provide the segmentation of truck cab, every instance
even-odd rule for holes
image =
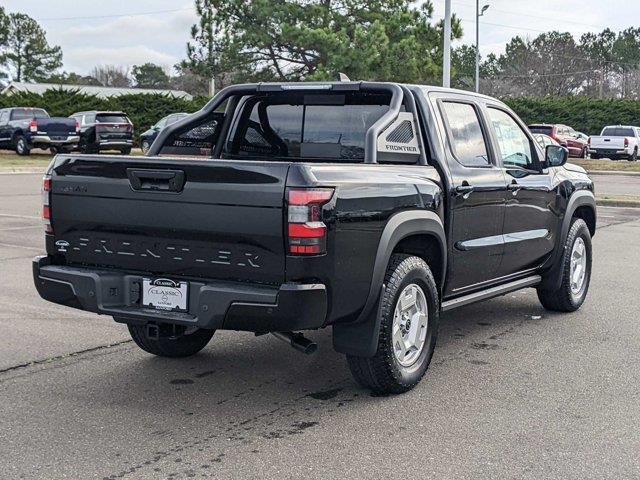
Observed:
[[[566,165],[567,151],[556,144],[542,149],[522,122],[505,104],[486,96],[435,87],[369,82],[328,82],[324,83],[247,84],[225,88],[201,110],[161,130],[146,157],[59,155],[52,161],[44,181],[47,254],[34,260],[34,281],[41,296],[47,300],[113,317],[128,327],[134,341],[147,352],[165,356],[190,356],[204,347],[218,329],[273,333],[301,350],[311,350],[303,331],[332,327],[334,349],[345,354],[357,382],[379,393],[402,392],[412,388],[426,372],[435,344],[440,313],[530,286],[534,287],[545,308],[574,312],[587,297],[591,263],[591,240],[596,223],[593,184],[581,167]]]

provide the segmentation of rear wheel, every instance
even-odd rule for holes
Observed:
[[[373,357],[346,356],[353,376],[360,385],[378,394],[402,393],[412,389],[423,377],[429,365],[435,346],[439,319],[438,296],[435,280],[426,262],[418,257],[401,254],[393,254],[386,273],[378,311],[380,327],[377,351]]]
[[[18,135],[15,139],[15,150],[17,154],[22,156],[26,156],[30,154],[30,149],[27,143],[26,138],[22,135]]]
[[[144,139],[141,143],[141,149],[144,154],[146,154],[149,150],[151,145],[149,141],[149,140]]]
[[[131,147],[128,147],[120,149],[120,153],[123,155],[129,155],[131,152]]]
[[[631,161],[636,161],[638,157],[638,151],[637,147],[636,147],[631,155],[630,155],[628,160]]]
[[[564,312],[571,312],[580,308],[586,298],[590,282],[592,262],[592,249],[590,232],[584,220],[577,218],[574,219],[566,239],[564,247],[564,253],[562,259],[562,277],[560,289],[554,290],[537,289],[538,297],[542,305],[548,310]]]
[[[216,330],[208,330],[189,327],[177,327],[174,329],[172,325],[162,324],[158,324],[158,338],[150,338],[148,334],[148,330],[146,325],[136,325],[128,324],[129,332],[134,342],[143,350],[149,353],[159,356],[176,358],[192,356],[197,353],[205,347],[211,339]]]

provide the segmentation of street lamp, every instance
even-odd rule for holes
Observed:
[[[484,5],[480,10],[479,4],[479,0],[476,0],[476,51],[475,74],[475,91],[479,93],[480,85],[480,62],[479,39],[479,20],[484,14],[490,5]]]
[[[451,54],[451,0],[445,0],[445,11],[443,49],[443,87],[448,88],[450,87],[450,76]]]

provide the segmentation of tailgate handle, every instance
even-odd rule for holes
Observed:
[[[184,186],[185,180],[184,171],[176,170],[162,170],[140,169],[127,169],[127,174],[132,188],[137,191],[158,191],[181,192]]]

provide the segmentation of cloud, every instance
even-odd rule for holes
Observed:
[[[66,70],[82,73],[88,73],[95,65],[118,65],[129,67],[149,62],[155,63],[162,66],[171,67],[180,60],[178,57],[156,50],[144,45],[136,45],[138,46],[114,47],[94,47],[90,46],[68,49],[64,51],[65,65]]]

